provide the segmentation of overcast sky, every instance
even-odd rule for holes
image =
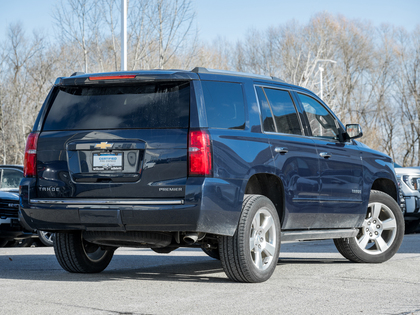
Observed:
[[[235,42],[242,38],[247,29],[252,28],[263,30],[270,26],[276,26],[294,19],[305,25],[313,15],[319,12],[325,11],[335,14],[341,14],[350,19],[357,19],[370,21],[376,26],[385,23],[403,27],[410,31],[414,29],[416,25],[420,25],[420,0],[298,0],[293,1],[267,0],[193,0],[197,15],[196,23],[200,31],[200,39],[210,41],[219,36],[223,37],[230,41]],[[23,23],[24,28],[28,33],[34,29],[43,30],[52,35],[51,29],[55,26],[51,17],[52,7],[60,0],[0,0],[0,38],[4,39],[9,24],[19,21]]]

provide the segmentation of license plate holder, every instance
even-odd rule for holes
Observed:
[[[119,153],[93,153],[93,157],[92,166],[93,171],[122,171],[123,169],[123,153],[121,152]]]

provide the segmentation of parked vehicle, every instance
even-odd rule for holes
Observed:
[[[397,177],[400,182],[402,197],[403,201],[403,210],[405,221],[405,229],[406,233],[411,233],[416,232],[419,227],[420,219],[420,167],[402,167],[396,164],[395,165],[395,170]]]
[[[19,184],[23,175],[23,166],[21,165],[0,165],[0,191],[19,192]]]
[[[36,236],[38,236],[40,242],[46,246],[53,246],[53,233],[44,231],[39,231],[35,234],[29,231],[25,231],[17,220],[19,204],[18,200],[19,184],[23,176],[23,165],[0,165],[0,192],[8,192],[5,194],[0,195],[0,247],[7,245],[17,244],[21,246],[31,246]],[[2,238],[1,233],[7,233]],[[15,235],[16,239],[11,236]],[[13,230],[13,234],[9,232]]]
[[[0,191],[0,247],[3,247],[10,243],[14,243],[16,239],[28,239],[32,236],[32,232],[25,231],[20,224],[18,219],[19,197],[18,193],[6,191]]]
[[[377,263],[389,260],[397,251],[404,236],[404,220],[399,204],[398,186],[391,158],[354,140],[363,134],[358,124],[344,126],[325,104],[312,91],[270,77],[196,68],[192,71],[169,70],[142,71],[76,75],[57,79],[40,112],[27,142],[25,156],[25,176],[21,183],[21,221],[29,227],[55,233],[54,250],[60,265],[69,272],[90,273],[103,271],[112,259],[115,249],[121,246],[150,248],[159,253],[167,253],[179,247],[193,246],[200,247],[212,258],[220,259],[224,270],[230,279],[241,282],[261,282],[269,279],[277,264],[281,241],[333,239],[338,250],[344,257],[354,262]]]

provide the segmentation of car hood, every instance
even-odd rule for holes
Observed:
[[[9,200],[13,200],[15,201],[19,200],[19,194],[17,193],[8,192],[0,191],[0,199],[6,200],[5,199]]]

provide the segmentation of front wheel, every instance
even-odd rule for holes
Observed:
[[[245,195],[242,207],[242,211],[239,223],[236,232],[232,237],[228,236],[222,236],[219,241],[219,248],[220,258],[224,270],[228,277],[232,280],[240,282],[262,282],[268,280],[274,271],[278,261],[280,246],[280,221],[275,206],[267,197],[259,195]]]
[[[109,264],[113,256],[115,249],[103,249],[98,245],[85,241],[82,236],[82,232],[75,232],[71,233],[55,233],[54,242],[54,250],[57,259],[62,268],[69,272],[78,273],[97,273],[103,271]]]
[[[37,232],[39,239],[43,245],[48,246],[53,246],[54,242],[54,233],[46,231],[40,231],[38,230]]]
[[[404,218],[400,208],[396,201],[388,195],[382,192],[373,190],[370,195],[366,217],[356,237],[344,239],[336,239],[334,242],[339,252],[346,258],[353,262],[368,263],[381,263],[393,257],[398,250],[402,242],[404,234]]]

